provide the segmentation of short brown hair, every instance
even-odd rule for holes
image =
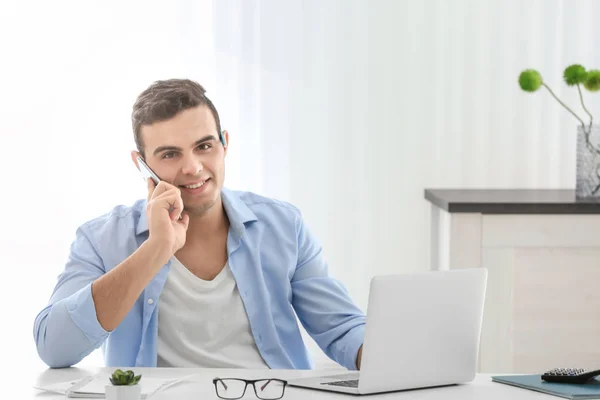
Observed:
[[[138,96],[133,106],[132,117],[131,116],[135,143],[139,152],[144,156],[144,147],[141,135],[141,129],[143,125],[150,125],[156,122],[164,121],[172,118],[182,111],[199,106],[204,105],[209,108],[215,120],[219,137],[221,133],[220,119],[217,110],[209,98],[204,95],[206,91],[201,85],[194,81],[187,79],[170,79],[168,80],[160,80],[153,83]]]

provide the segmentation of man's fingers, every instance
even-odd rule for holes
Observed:
[[[160,181],[155,187],[153,190],[153,192],[149,193],[149,200],[156,198],[162,194],[166,192],[174,191],[179,193],[180,189],[175,186],[168,183],[164,181]],[[150,189],[150,185],[149,183],[149,187]]]
[[[183,210],[183,202],[181,198],[180,193],[176,190],[170,190],[165,192],[157,197],[152,198],[150,203],[153,208],[157,207],[165,209],[169,212],[172,221],[173,220],[177,219]]]
[[[183,225],[186,231],[187,231],[189,224],[189,215],[186,213],[182,213],[181,215],[181,219],[177,222]]]
[[[164,199],[168,199],[172,202],[172,207],[177,207],[182,210],[183,208],[183,202],[181,197],[181,193],[178,188],[173,187],[173,188],[166,191],[153,197],[152,200],[157,201],[161,201]]]
[[[171,221],[175,221],[179,219],[179,218],[182,213],[182,209],[177,208],[174,206],[172,206],[170,213],[170,217]]]
[[[184,208],[183,202],[179,193],[178,192],[174,199],[174,202],[170,203],[171,208],[170,211],[170,216],[172,221],[178,220],[181,216]]]

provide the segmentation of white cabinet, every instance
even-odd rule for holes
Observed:
[[[485,267],[489,270],[487,292],[481,341],[479,367],[480,372],[509,373],[537,373],[556,367],[567,366],[600,369],[600,206],[589,202],[581,204],[562,191],[562,197],[556,198],[557,191],[546,191],[552,201],[543,201],[543,191],[528,191],[537,193],[529,203],[505,198],[501,201],[494,201],[493,193],[470,191],[469,201],[455,200],[461,212],[453,212],[452,193],[456,197],[458,191],[433,191],[438,196],[449,195],[445,202],[432,197],[431,233],[431,269],[436,270],[477,267]],[[598,207],[597,214],[593,213],[593,206]]]

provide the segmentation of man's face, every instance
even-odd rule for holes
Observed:
[[[213,206],[219,199],[224,180],[224,158],[226,154],[226,150],[220,142],[215,120],[209,108],[204,105],[181,112],[171,119],[149,125],[142,126],[141,133],[145,154],[145,160],[149,167],[163,180],[176,186],[180,189],[185,211],[192,216],[198,216],[203,214]],[[132,151],[132,158],[136,158],[138,153]],[[225,138],[228,143],[228,134],[224,132]]]

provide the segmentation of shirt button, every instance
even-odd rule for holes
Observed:
[[[151,305],[155,302],[154,301],[153,299],[148,299],[148,301],[147,301],[149,305]]]

